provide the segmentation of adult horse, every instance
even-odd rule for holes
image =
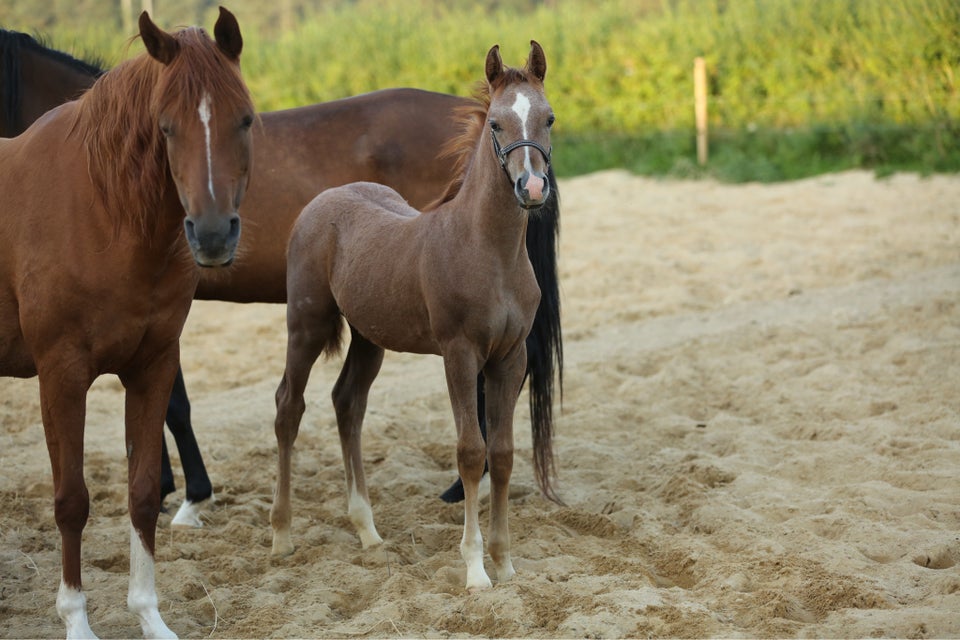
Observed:
[[[385,349],[442,356],[457,432],[457,462],[465,493],[464,531],[460,549],[467,567],[466,588],[471,591],[492,586],[483,566],[483,544],[479,524],[479,484],[488,459],[491,479],[490,551],[500,582],[513,576],[507,519],[509,482],[513,461],[513,413],[526,368],[526,341],[541,297],[525,247],[528,220],[549,196],[550,130],[555,116],[544,95],[546,60],[541,46],[533,41],[524,70],[504,67],[497,45],[488,52],[485,65],[487,83],[481,118],[468,117],[472,133],[464,138],[470,152],[453,196],[420,214],[398,192],[378,183],[360,182],[324,191],[307,205],[296,222],[288,247],[287,357],[284,373],[276,394],[277,483],[271,515],[274,555],[291,554],[291,453],[305,407],[304,392],[313,364],[321,354],[338,351],[345,319],[352,334],[346,359],[332,393],[345,468],[348,514],[365,548],[383,542],[374,526],[361,455],[361,430],[370,388],[382,364]],[[553,497],[551,429],[534,430],[535,473],[544,494]],[[484,445],[477,416],[476,377],[481,371],[486,375],[489,442]]]
[[[453,164],[433,151],[461,133],[455,113],[474,104],[470,99],[411,89],[389,89],[335,101],[261,114],[261,126],[254,127],[255,176],[241,208],[245,228],[242,252],[228,273],[203,272],[197,294],[198,299],[282,303],[286,301],[286,242],[294,220],[304,206],[321,190],[356,181],[380,182],[394,188],[416,208],[424,208],[447,188],[454,176]],[[560,203],[552,169],[549,174],[551,196],[528,226],[527,249],[543,296],[527,343],[531,417],[534,425],[550,422],[555,377],[563,370],[556,255]],[[200,526],[199,510],[213,490],[190,424],[190,407],[182,374],[178,369],[166,419],[177,444],[186,481],[186,497],[172,522],[177,525]],[[62,62],[64,72],[76,76],[64,89],[85,78],[91,83],[93,74],[76,64],[62,61],[63,54],[53,51],[48,62]],[[174,491],[174,479],[164,443],[162,475],[163,497]],[[450,502],[462,499],[462,484],[458,481],[441,496]],[[25,76],[20,94],[39,93],[32,76]],[[480,425],[485,426],[482,379],[478,384]],[[21,52],[42,56],[39,46],[21,46]],[[0,93],[7,84],[19,84],[19,79],[0,77]]]
[[[138,24],[147,52],[108,71],[81,98],[48,112],[19,137],[0,140],[0,376],[39,377],[42,416],[55,490],[54,510],[62,546],[62,578],[55,605],[70,637],[92,637],[81,580],[81,537],[89,514],[89,495],[82,471],[86,395],[93,380],[103,373],[116,373],[125,389],[125,448],[128,460],[128,505],[131,523],[129,609],[138,616],[146,637],[174,636],[159,615],[154,576],[155,527],[160,506],[160,464],[163,416],[179,360],[179,337],[200,275],[196,266],[221,267],[232,263],[241,231],[237,209],[249,178],[253,106],[238,67],[243,40],[235,17],[222,8],[211,40],[202,29],[190,28],[171,34],[159,29],[144,11]]]

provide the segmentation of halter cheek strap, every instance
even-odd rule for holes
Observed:
[[[511,143],[504,147],[501,146],[496,136],[496,132],[491,129],[491,135],[495,153],[499,161],[501,167],[509,179],[513,181],[506,168],[506,159],[508,154],[515,149],[526,146],[537,149],[543,156],[548,166],[551,164],[552,147],[548,150],[544,149],[540,144],[532,140],[526,139],[521,139]]]

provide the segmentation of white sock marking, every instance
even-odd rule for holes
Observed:
[[[79,638],[97,638],[88,623],[86,607],[86,597],[82,591],[68,586],[61,581],[56,601],[56,610],[66,626],[66,638],[70,639]]]
[[[130,579],[127,603],[130,611],[139,617],[144,637],[149,638],[176,638],[175,634],[171,631],[160,617],[158,609],[158,599],[155,588],[154,559],[146,548],[137,530],[131,526],[130,533]]]
[[[204,92],[198,108],[199,117],[204,127],[205,132],[206,152],[208,172],[208,187],[211,198],[215,199],[214,189],[212,177],[212,160],[211,141],[210,120],[211,116],[210,101],[210,97],[208,93]]]
[[[355,479],[352,480],[348,488],[348,516],[356,530],[364,549],[381,544],[383,540],[377,531],[374,524],[372,510],[369,504],[362,498],[357,489]]]

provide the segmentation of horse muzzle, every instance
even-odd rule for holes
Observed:
[[[188,216],[184,222],[185,233],[188,244],[195,260],[199,266],[211,268],[229,266],[234,260],[239,241],[241,228],[240,218],[238,214],[233,213],[225,216],[214,216],[210,215],[197,217]]]
[[[519,204],[523,209],[537,209],[543,206],[550,194],[550,187],[548,181],[544,175],[524,171],[514,185],[514,191]]]

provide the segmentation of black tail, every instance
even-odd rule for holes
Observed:
[[[560,204],[556,179],[551,166],[548,176],[551,194],[546,204],[531,216],[528,224],[526,243],[528,253],[541,293],[541,299],[531,332],[526,340],[527,354],[527,371],[535,472],[538,484],[545,497],[562,504],[553,486],[556,473],[553,451],[553,398],[555,383],[562,397],[563,354],[560,315],[560,298],[557,262]]]
[[[562,398],[562,371],[563,363],[559,284],[557,269],[557,247],[559,235],[559,194],[552,166],[548,174],[551,194],[546,204],[529,217],[526,244],[528,253],[541,293],[541,299],[531,332],[527,338],[527,367],[524,380],[529,382],[529,398],[536,479],[543,494],[552,501],[563,504],[553,486],[556,473],[552,444],[553,436],[553,396],[555,379]],[[464,496],[462,482],[459,478],[440,496],[442,500],[452,503],[462,501]],[[483,376],[482,372],[478,378],[478,403],[480,428],[485,440],[486,434]]]

